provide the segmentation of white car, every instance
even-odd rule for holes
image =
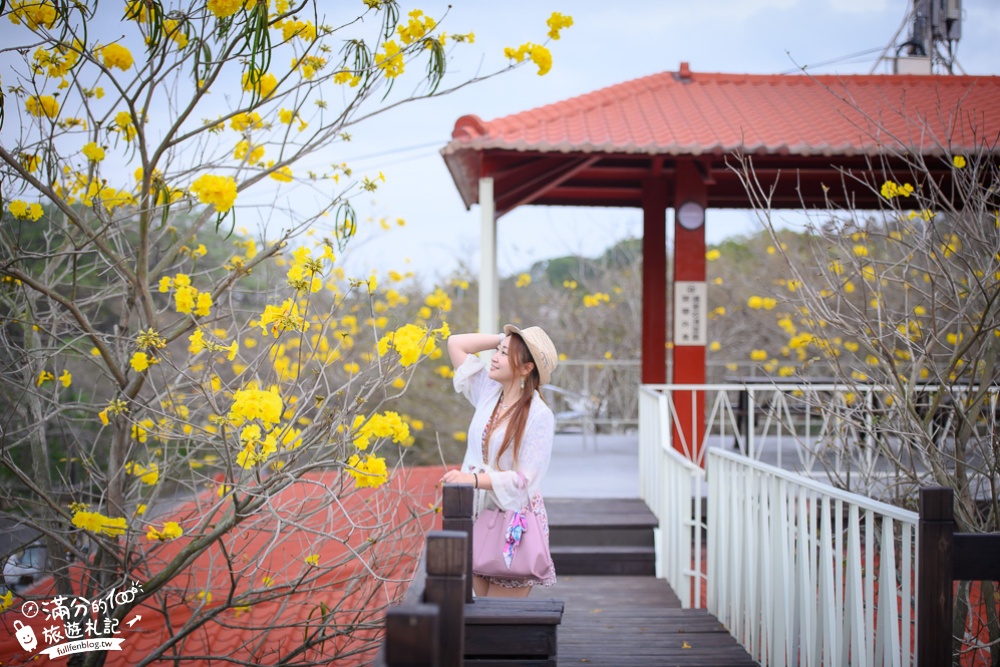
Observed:
[[[36,542],[28,545],[7,559],[3,567],[3,581],[9,589],[14,590],[18,587],[29,585],[35,581],[44,570],[47,552],[46,547],[41,543]]]

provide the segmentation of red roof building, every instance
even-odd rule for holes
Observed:
[[[452,140],[441,151],[467,209],[478,203],[481,208],[480,330],[497,331],[499,302],[496,269],[496,220],[521,205],[642,207],[644,216],[642,382],[667,382],[667,344],[673,343],[673,383],[704,383],[704,341],[688,327],[678,332],[680,296],[667,297],[666,208],[674,207],[674,288],[696,302],[692,322],[703,327],[704,320],[705,240],[706,208],[753,208],[741,176],[741,155],[752,165],[754,177],[771,189],[771,208],[877,208],[880,187],[887,179],[907,183],[914,171],[930,175],[948,193],[953,156],[986,153],[1000,157],[1000,76],[880,75],[752,75],[696,72],[683,62],[678,71],[647,76],[556,103],[486,122],[471,114],[456,120]],[[675,306],[674,332],[667,330],[668,302]]]

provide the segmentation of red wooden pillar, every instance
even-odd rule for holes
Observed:
[[[642,339],[642,359],[641,382],[645,384],[662,384],[666,382],[667,300],[666,227],[667,187],[660,177],[652,176],[643,182],[643,252]]]
[[[705,208],[707,204],[707,174],[703,174],[693,160],[681,158],[677,162],[674,199],[675,213],[674,236],[674,301],[672,382],[676,384],[705,384],[705,344],[704,335],[707,313],[706,293],[705,226]],[[704,428],[704,392],[680,391],[673,394],[678,417],[674,435],[674,448],[704,466],[700,444]]]

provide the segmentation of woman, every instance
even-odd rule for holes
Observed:
[[[554,415],[539,393],[540,387],[548,382],[558,361],[554,344],[540,327],[529,327],[523,330],[509,323],[502,334],[455,334],[448,338],[448,351],[455,370],[454,385],[476,407],[468,432],[468,447],[461,469],[450,470],[442,477],[442,482],[472,484],[476,489],[475,515],[485,508],[497,507],[504,510],[517,510],[531,507],[537,514],[548,541],[548,522],[539,487],[549,465],[555,426]],[[507,579],[474,575],[473,587],[477,596],[527,597],[533,585],[549,586],[555,583],[555,569],[551,566],[549,574],[543,578]],[[476,353],[496,348],[488,367],[479,359]]]

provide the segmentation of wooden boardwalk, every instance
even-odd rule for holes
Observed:
[[[558,632],[557,666],[598,665],[613,667],[692,665],[727,667],[757,665],[720,622],[703,609],[684,610],[667,581],[655,578],[654,527],[659,523],[646,504],[639,498],[557,498],[545,501],[549,512],[552,549],[558,576],[557,586],[536,591],[533,596],[563,600],[566,608]]]
[[[665,581],[647,576],[614,576],[562,575],[554,588],[537,590],[532,596],[557,598],[565,601],[565,612],[558,633],[558,666],[657,667],[682,666],[727,667],[756,666],[757,664],[717,620],[706,611],[681,609],[679,600]]]

